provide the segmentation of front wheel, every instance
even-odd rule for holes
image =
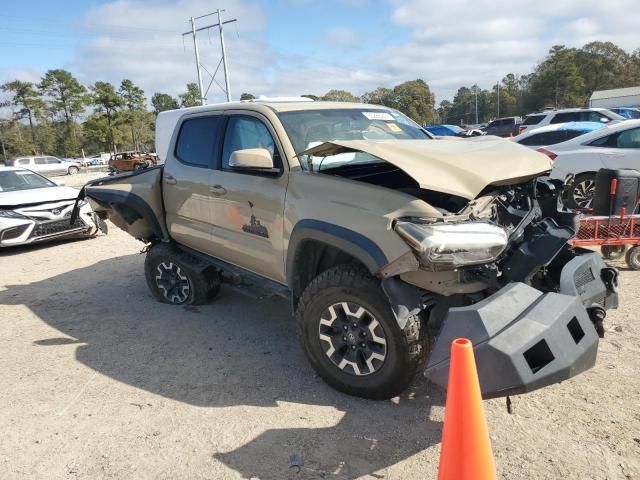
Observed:
[[[621,258],[625,253],[626,249],[626,245],[601,245],[601,253],[604,258],[608,260],[613,260]]]
[[[302,294],[296,313],[302,347],[307,358],[318,374],[329,384],[338,390],[348,394],[371,399],[387,399],[398,395],[408,387],[425,359],[427,347],[427,341],[419,316],[410,317],[404,330],[399,327],[378,280],[359,268],[349,265],[340,265],[322,273],[312,281]]]

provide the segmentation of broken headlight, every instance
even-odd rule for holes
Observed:
[[[433,267],[455,267],[459,266],[481,264],[493,261],[503,252],[508,243],[508,237],[506,231],[501,227],[485,222],[474,222],[427,224],[400,221],[395,224],[394,230],[414,249],[423,264]]]
[[[23,215],[12,210],[6,210],[0,209],[0,217],[7,218],[28,218]]]

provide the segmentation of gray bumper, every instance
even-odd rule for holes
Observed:
[[[430,355],[425,374],[431,381],[444,387],[447,383],[451,342],[456,338],[463,337],[472,340],[483,398],[490,398],[523,393],[571,378],[595,365],[599,337],[586,309],[594,306],[617,308],[617,295],[615,291],[615,270],[606,267],[599,255],[590,252],[575,257],[564,266],[560,280],[560,293],[544,293],[523,283],[510,283],[492,296],[471,306],[450,309]]]

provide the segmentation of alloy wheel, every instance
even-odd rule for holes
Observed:
[[[595,180],[591,179],[586,179],[574,185],[573,191],[572,195],[575,203],[581,208],[590,208],[592,204],[595,191]]]
[[[384,330],[373,314],[363,307],[353,302],[340,302],[329,306],[322,314],[319,325],[319,337],[324,351],[333,364],[346,373],[358,376],[364,376],[372,374],[379,370],[384,364],[387,353],[387,344]]]
[[[178,265],[172,262],[162,262],[157,266],[155,279],[157,288],[168,301],[175,304],[179,304],[183,303],[188,299],[191,289],[189,279]]]

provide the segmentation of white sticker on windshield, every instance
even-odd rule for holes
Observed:
[[[365,117],[370,120],[374,120],[393,121],[394,119],[392,115],[390,113],[381,111],[377,112],[368,112],[364,111],[366,112],[362,112]]]

